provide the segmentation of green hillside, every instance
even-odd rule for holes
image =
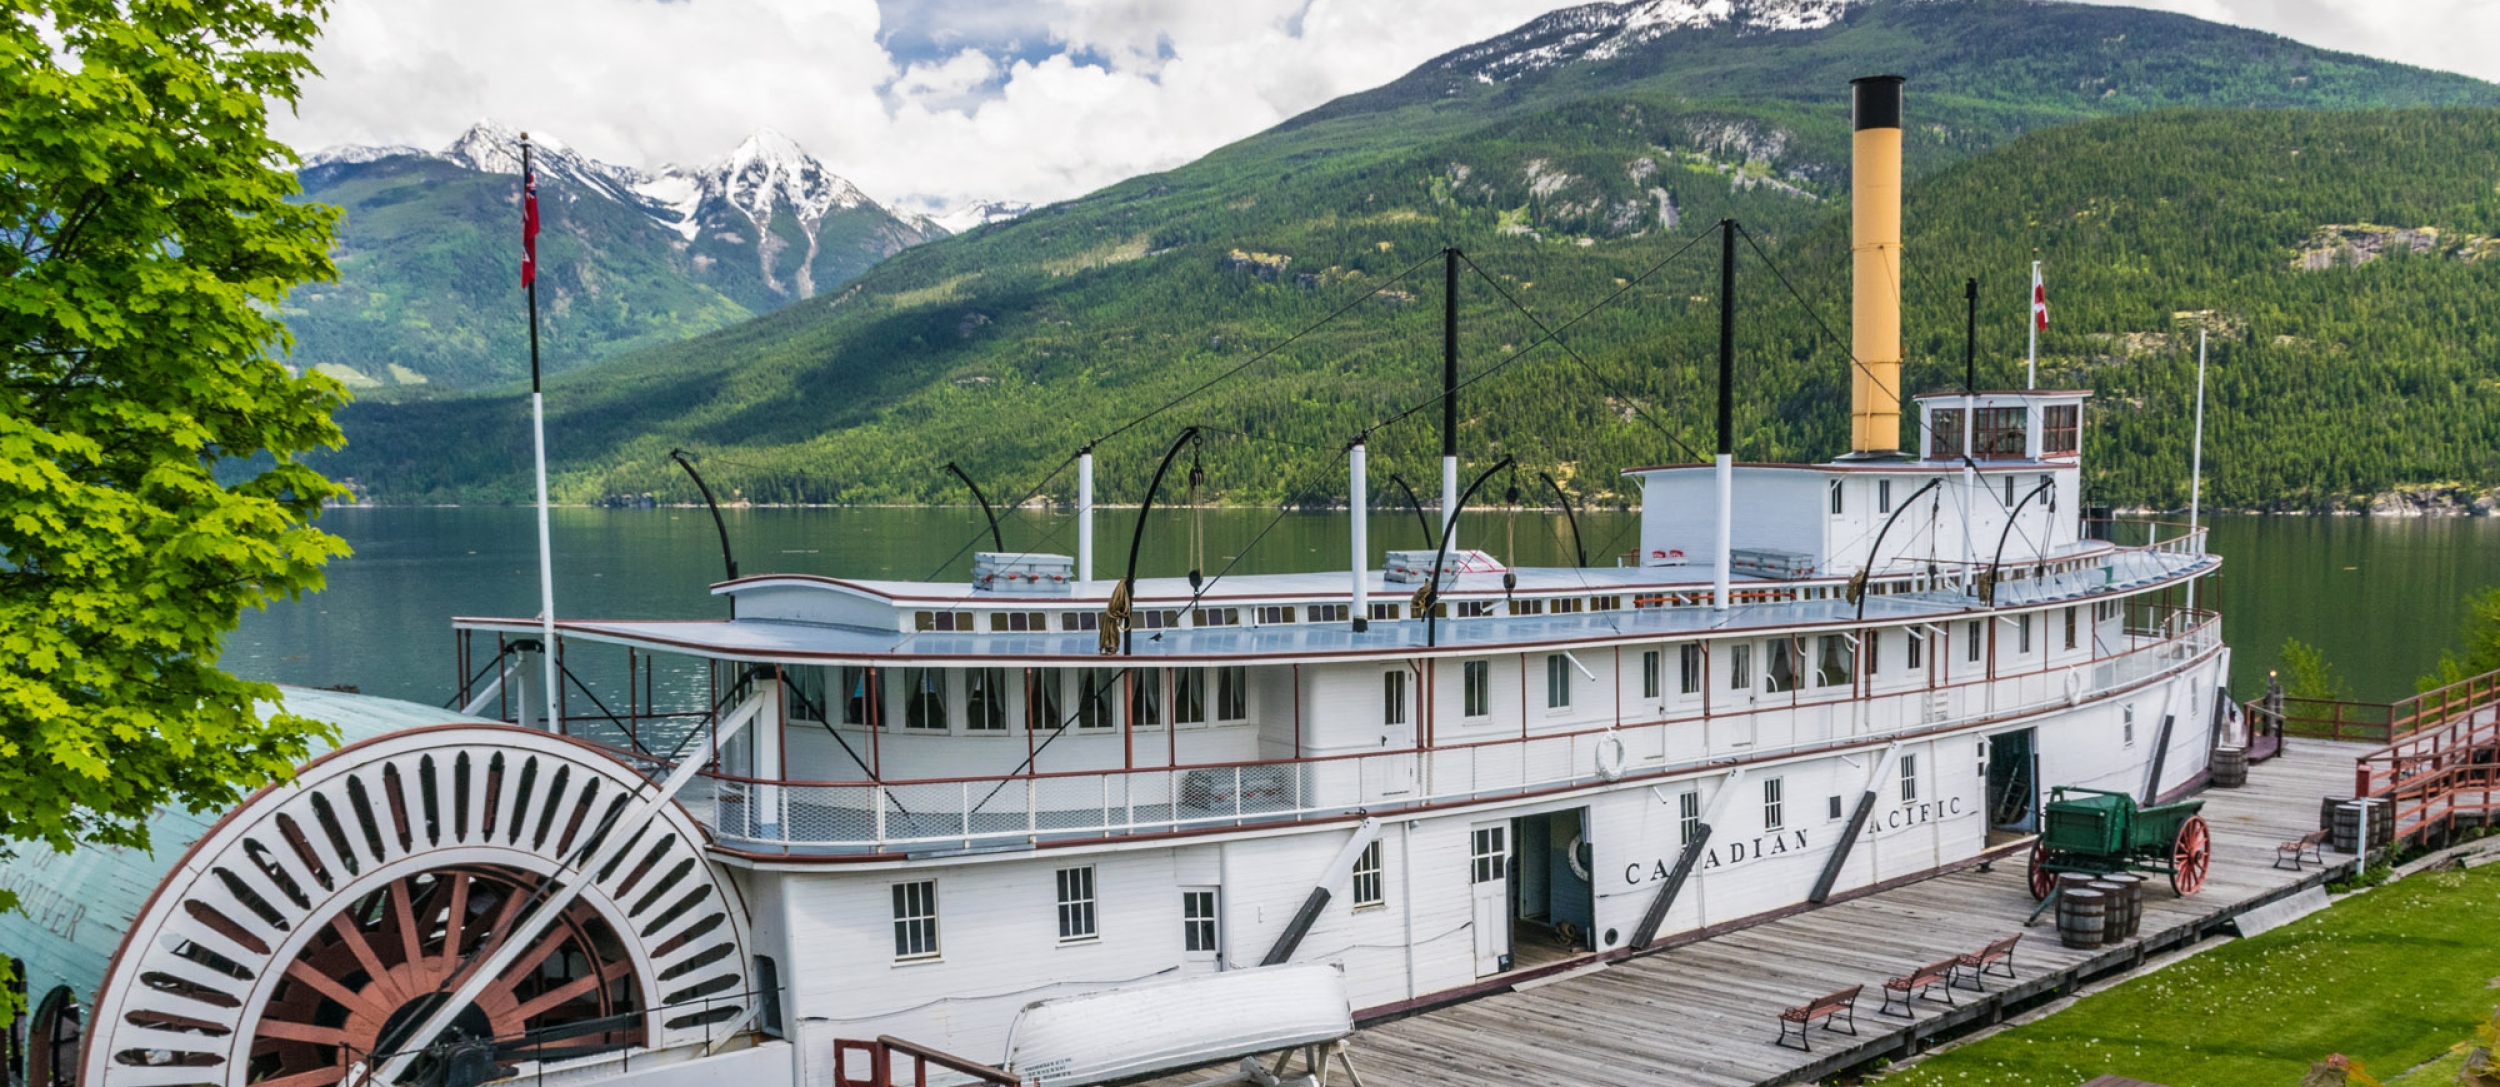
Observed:
[[[1678,459],[1707,442],[1716,258],[1706,244],[1641,277],[1724,215],[1744,220],[1826,323],[1846,335],[1846,77],[1889,69],[1910,77],[1909,387],[1958,382],[1961,277],[1988,280],[1984,381],[2018,381],[2024,277],[2034,248],[2051,263],[2058,322],[2044,345],[2050,374],[2100,389],[2090,440],[2097,500],[2168,504],[2183,486],[2187,381],[2180,312],[2219,311],[2209,495],[2227,504],[2365,491],[2412,479],[2497,479],[2488,406],[2494,344],[2478,318],[2500,268],[2458,238],[2500,233],[2500,115],[2488,110],[2139,112],[2185,104],[2242,107],[2500,105],[2500,89],[2178,17],[2122,9],[1985,1],[1874,5],[1823,31],[1682,31],[1612,57],[1523,72],[1500,63],[1551,43],[1536,28],[1459,53],[1179,169],[897,255],[839,292],[559,382],[548,398],[559,492],[576,501],[638,491],[691,496],[664,455],[679,444],[711,452],[714,481],[761,502],[954,499],[943,463],[959,460],[996,493],[1020,494],[1087,440],[1253,357],[1351,301],[1346,315],[1099,450],[1105,500],[1132,500],[1172,431],[1204,424],[1209,485],[1226,501],[1341,501],[1343,442],[1435,392],[1439,362],[1439,248],[1454,243],[1550,325],[1625,291],[1562,336],[1578,357],[1540,347],[1465,394],[1461,445],[1472,459],[1510,452],[1600,502],[1630,501],[1617,468]],[[328,466],[384,500],[496,500],[523,494],[528,456],[519,398],[481,395],[352,407],[343,418],[352,444]],[[1845,446],[1845,359],[1749,251],[1744,256],[1739,455],[1749,459],[1825,458]],[[2296,253],[2338,223],[2439,228],[2442,244],[2405,258],[2295,272]],[[1537,324],[1473,280],[1461,285],[1463,367],[1480,374],[1537,341]],[[1375,475],[1431,476],[1436,412],[1373,431]]]

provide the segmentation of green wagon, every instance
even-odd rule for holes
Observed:
[[[2053,890],[2058,873],[2073,872],[2101,875],[2130,870],[2166,873],[2175,892],[2182,896],[2196,893],[2206,880],[2211,864],[2211,836],[2200,814],[2202,800],[2140,807],[2131,796],[2109,791],[2062,786],[2053,789],[2050,802],[2043,809],[2043,831],[2031,854],[2028,881],[2035,898],[2044,898]]]

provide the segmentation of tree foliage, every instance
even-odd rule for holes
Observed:
[[[0,848],[145,845],[148,814],[167,803],[212,809],[287,773],[329,726],[255,706],[278,697],[272,685],[239,681],[215,666],[221,639],[245,609],[320,587],[323,563],[345,547],[308,523],[323,501],[343,492],[298,459],[305,450],[340,442],[331,415],[344,390],[319,375],[296,376],[273,355],[287,342],[272,310],[297,283],[331,276],[332,211],[293,204],[292,154],[265,131],[268,102],[294,102],[323,5],[319,0],[0,0],[0,430]]]
[[[2294,638],[2285,641],[2281,651],[2286,678],[2286,694],[2295,698],[2330,701],[2348,700],[2351,696],[2348,684],[2334,673],[2331,663],[2320,649]]]
[[[2443,653],[2434,673],[2417,678],[2416,689],[2425,692],[2500,669],[2500,586],[2484,588],[2468,595],[2466,615],[2460,624],[2457,647]]]

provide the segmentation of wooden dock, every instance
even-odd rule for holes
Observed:
[[[2201,940],[2247,910],[2343,875],[2355,862],[2332,851],[2302,872],[2273,867],[2278,844],[2317,828],[2320,797],[2350,795],[2361,745],[2295,739],[2281,756],[2252,768],[2247,787],[2200,793],[2215,840],[2210,880],[2195,897],[2177,898],[2161,876],[2148,882],[2140,937],[2114,946],[2075,951],[2058,943],[2052,919],[2024,928],[2034,903],[2024,886],[2024,853],[2001,859],[1985,873],[1973,867],[1598,968],[1528,981],[1514,989],[1363,1028],[1350,1041],[1353,1061],[1367,1087],[1432,1087],[1452,1083],[1549,1087],[1555,1083],[1632,1087],[1669,1083],[1699,1087],[1744,1087],[1809,1082],[1876,1059],[1913,1054],[1933,1038],[1965,1032],[2093,979],[2133,969],[2148,955]],[[1986,993],[1957,990],[1954,1007],[1920,1001],[1915,1021],[1877,1014],[1884,979],[2020,931],[2016,979],[1990,978]],[[1860,983],[1856,1038],[1815,1029],[1811,1054],[1774,1045],[1778,1011]],[[1205,1080],[1204,1071],[1162,1080],[1175,1085]]]

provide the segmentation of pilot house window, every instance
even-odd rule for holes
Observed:
[[[906,728],[943,730],[948,727],[943,672],[937,669],[923,668],[905,668],[903,674]]]
[[[2043,429],[2043,453],[2048,456],[2073,455],[2079,451],[2079,405],[2052,405],[2045,408],[2045,421]]]
[[[2017,459],[2028,456],[2026,430],[2028,409],[2020,406],[1980,408],[1976,413],[1974,431],[1974,457],[1979,458]]]

